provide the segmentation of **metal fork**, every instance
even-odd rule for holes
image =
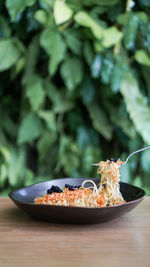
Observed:
[[[125,161],[122,165],[126,164],[128,162],[129,158],[133,156],[135,154],[141,152],[145,150],[150,149],[150,146],[143,148],[133,152],[127,157]],[[91,165],[95,166],[99,166],[99,163],[94,163]]]

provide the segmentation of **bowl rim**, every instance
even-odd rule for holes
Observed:
[[[79,179],[86,180],[84,179],[93,180],[98,180],[98,178],[85,178],[75,177],[73,178],[69,177],[65,177],[67,178],[62,178],[47,180],[43,182],[37,183],[24,187],[20,188],[16,190],[11,191],[8,195],[10,199],[18,203],[19,203],[23,204],[27,206],[42,207],[58,208],[66,208],[71,209],[69,208],[78,209],[88,209],[92,210],[97,209],[95,210],[104,209],[117,208],[117,207],[129,205],[132,203],[135,203],[143,200],[146,196],[146,191],[141,188],[131,184],[124,182],[120,181],[121,184],[125,184],[141,191],[142,195],[142,196],[136,199],[129,201],[128,202],[116,205],[104,207],[87,207],[69,206],[60,206],[45,204],[40,204],[36,205],[36,204],[23,201],[17,200],[14,196],[13,198],[13,194],[21,190],[23,190],[38,185],[52,181],[60,181],[68,179]]]

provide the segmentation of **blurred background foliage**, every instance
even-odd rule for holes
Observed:
[[[150,144],[150,0],[127,1],[117,0],[26,0],[22,1],[18,0],[0,0],[0,7],[0,194],[5,195],[11,190],[37,182],[59,177],[96,177],[96,170],[90,163],[117,157],[124,159],[131,152]],[[122,167],[121,174],[121,180],[143,187],[150,195],[150,150],[133,157],[126,166]]]

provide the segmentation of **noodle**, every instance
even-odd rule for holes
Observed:
[[[119,160],[110,160],[105,161],[101,161],[98,165],[98,174],[101,174],[100,182],[98,186],[91,180],[85,180],[82,184],[80,188],[71,186],[73,188],[65,188],[62,190],[57,187],[60,191],[59,193],[56,191],[49,194],[46,194],[42,197],[38,197],[34,199],[34,204],[44,204],[62,206],[67,206],[90,207],[103,207],[116,205],[120,204],[125,203],[125,201],[122,196],[120,191],[119,184],[120,179],[119,170],[120,167],[123,162]],[[89,187],[84,187],[86,183],[90,183],[93,185]]]

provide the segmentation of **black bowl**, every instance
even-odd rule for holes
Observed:
[[[38,196],[44,195],[47,191],[52,185],[56,185],[63,189],[65,184],[81,185],[85,178],[64,178],[62,179],[57,179],[48,181],[33,185],[11,192],[9,196],[14,202],[17,206],[25,212],[37,218],[41,219],[55,222],[68,223],[82,224],[89,223],[99,223],[109,221],[114,219],[128,212],[137,206],[143,199],[145,195],[144,190],[129,184],[121,182],[120,185],[120,190],[124,198],[127,202],[126,203],[110,207],[97,208],[75,207],[58,206],[46,205],[34,205],[33,200]],[[91,178],[97,185],[99,183],[99,179],[95,179]]]

